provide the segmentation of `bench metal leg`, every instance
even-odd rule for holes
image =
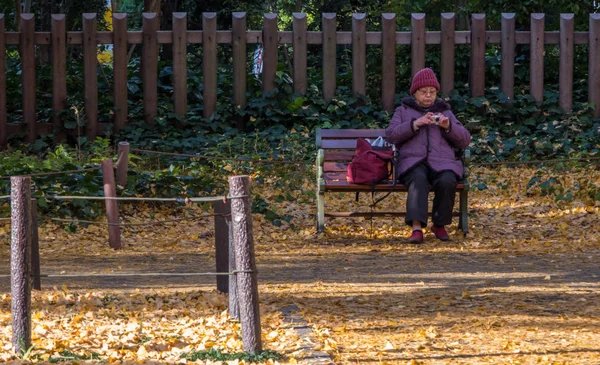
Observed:
[[[324,210],[325,196],[324,192],[318,191],[317,194],[317,232],[324,232],[324,220],[325,222]]]
[[[459,227],[463,232],[465,236],[468,232],[468,188],[463,189],[465,190],[460,191],[459,214],[460,212],[459,221]]]

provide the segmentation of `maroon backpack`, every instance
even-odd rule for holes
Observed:
[[[347,178],[350,183],[375,186],[374,185],[389,178],[392,174],[391,163],[393,156],[392,148],[374,149],[369,142],[362,138],[357,139],[356,155],[347,167]]]

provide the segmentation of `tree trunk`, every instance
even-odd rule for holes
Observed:
[[[181,4],[181,0],[165,0],[163,4],[162,11],[162,15],[160,19],[160,29],[166,30],[167,29],[171,29],[173,20],[172,13],[180,11]],[[172,60],[173,56],[172,48],[172,44],[163,44],[161,52],[161,59],[166,60]]]
[[[20,18],[22,11],[21,5],[21,1],[19,0],[15,0],[15,27],[16,31],[19,31],[20,29]]]
[[[41,27],[42,31],[50,31],[51,23],[51,15],[52,11],[51,4],[48,0],[42,0],[40,5],[41,19]],[[41,64],[48,63],[51,57],[50,52],[50,45],[39,45],[39,63]]]

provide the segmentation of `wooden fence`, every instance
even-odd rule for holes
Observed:
[[[396,14],[383,14],[381,32],[366,32],[366,14],[353,14],[351,31],[336,31],[336,13],[322,13],[322,32],[307,31],[307,16],[302,13],[293,13],[293,31],[279,31],[276,14],[265,14],[263,30],[246,30],[246,13],[232,13],[233,23],[232,30],[217,30],[216,13],[203,13],[202,30],[187,30],[186,13],[173,13],[172,30],[159,30],[159,18],[153,13],[144,13],[142,31],[127,31],[127,14],[119,13],[113,14],[113,31],[97,31],[96,14],[82,14],[82,31],[66,31],[65,14],[52,15],[51,32],[36,32],[33,14],[20,14],[20,32],[5,32],[4,15],[0,13],[0,148],[6,146],[8,134],[25,133],[27,142],[34,142],[38,135],[52,133],[55,127],[63,129],[59,111],[66,110],[66,73],[67,45],[82,45],[84,57],[84,105],[87,122],[85,135],[92,139],[108,126],[98,122],[98,76],[97,44],[113,44],[114,131],[118,131],[127,121],[127,60],[129,45],[141,44],[144,120],[153,125],[157,109],[157,81],[160,44],[171,44],[173,52],[173,104],[175,114],[185,115],[187,106],[187,44],[201,44],[203,48],[203,84],[204,116],[210,116],[215,111],[217,96],[217,44],[231,44],[233,52],[233,104],[246,105],[247,44],[259,43],[263,44],[263,66],[262,81],[263,93],[274,89],[279,44],[291,44],[293,48],[293,91],[303,94],[307,88],[307,44],[322,45],[323,97],[328,100],[334,96],[336,88],[336,44],[352,45],[352,90],[354,94],[366,94],[366,45],[382,46],[382,74],[381,97],[383,107],[389,111],[393,110],[396,90],[396,45],[411,45],[411,67],[413,73],[425,66],[425,45],[441,45],[441,92],[446,93],[454,88],[455,45],[469,44],[471,48],[469,84],[472,96],[483,96],[485,87],[485,44],[499,44],[502,52],[500,89],[511,99],[514,90],[515,44],[530,44],[530,92],[538,102],[542,102],[544,85],[544,48],[548,43],[560,46],[559,93],[560,105],[566,113],[572,109],[574,45],[589,45],[588,100],[596,105],[594,116],[600,116],[600,14],[589,14],[589,32],[575,32],[573,14],[560,14],[560,31],[545,31],[545,14],[531,14],[531,30],[518,32],[515,28],[515,13],[502,13],[501,30],[486,30],[486,14],[472,14],[470,30],[455,30],[455,13],[441,14],[441,31],[426,31],[424,14],[412,14],[411,31],[396,31]],[[35,57],[36,45],[50,45],[52,52],[53,82],[53,123],[38,123],[36,119],[36,76]],[[5,56],[6,45],[19,45],[22,65],[23,124],[7,124]]]

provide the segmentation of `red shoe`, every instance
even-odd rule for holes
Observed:
[[[409,238],[408,241],[410,243],[422,243],[423,241],[423,232],[420,230],[413,230],[412,234]]]
[[[444,227],[445,226],[437,226],[433,225],[431,228],[431,231],[435,234],[436,238],[442,241],[448,241],[449,239],[449,237]]]

